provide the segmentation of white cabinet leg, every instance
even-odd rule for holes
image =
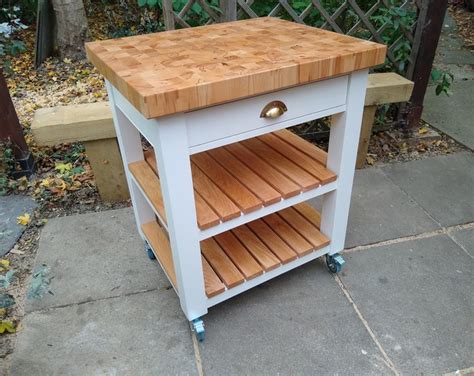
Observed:
[[[169,233],[181,306],[188,320],[193,320],[207,313],[207,308],[199,239],[199,230],[197,225],[191,169],[185,120],[179,114],[172,117],[156,120],[148,139],[154,148],[159,172],[166,213]]]
[[[140,133],[124,114],[116,107],[114,99],[114,87],[106,80],[107,89],[112,112],[114,125],[120,150],[128,185],[129,190],[133,205],[133,209],[139,233],[143,240],[146,240],[140,226],[155,219],[154,212],[132,180],[128,168],[128,164],[134,162],[144,159],[141,142]]]
[[[330,134],[327,167],[337,174],[337,189],[323,196],[323,203],[321,221],[321,231],[331,239],[330,255],[345,249],[344,245],[348,218],[357,151],[368,76],[368,69],[351,73],[347,95],[346,112],[333,115]]]

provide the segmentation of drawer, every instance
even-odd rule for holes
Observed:
[[[342,111],[340,107],[345,105],[348,81],[348,76],[339,77],[287,89],[199,110],[190,112],[184,114],[186,121],[189,145],[192,152],[197,152],[250,137],[278,129],[279,124],[281,128],[290,126],[331,114],[330,110],[334,109],[333,113]],[[265,118],[260,116],[263,109],[272,101],[281,101],[286,107],[286,112],[275,118]]]

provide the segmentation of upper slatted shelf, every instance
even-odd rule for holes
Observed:
[[[327,153],[285,129],[197,154],[191,155],[191,165],[195,196],[197,219],[199,229],[204,230],[278,202],[316,188],[336,180],[336,175],[325,167],[327,157]],[[129,164],[130,171],[162,219],[166,219],[154,153],[150,150],[145,152],[145,160]]]

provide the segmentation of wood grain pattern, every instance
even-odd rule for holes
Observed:
[[[298,256],[292,248],[284,241],[262,220],[257,220],[249,223],[247,225],[262,241],[276,255],[283,264],[285,264],[296,259]]]
[[[142,230],[146,237],[160,263],[165,270],[166,273],[174,287],[177,288],[176,277],[173,261],[171,248],[167,237],[163,230],[156,221],[152,221],[141,226]]]
[[[280,261],[250,229],[244,225],[236,228],[232,230],[235,235],[245,246],[263,268],[266,271],[271,270],[275,268],[280,265]]]
[[[228,288],[230,288],[244,282],[244,278],[236,267],[226,254],[214,239],[210,238],[201,242],[201,247],[202,253],[216,273]]]
[[[294,163],[283,154],[276,151],[258,138],[253,138],[246,140],[240,142],[242,144],[277,170],[289,178],[301,187],[303,191],[318,187],[320,184],[320,180],[319,180]]]
[[[296,195],[301,192],[301,187],[274,168],[240,143],[230,144],[224,147],[233,154],[269,184],[274,188],[279,191],[284,198],[287,198]]]
[[[295,148],[306,154],[312,158],[320,162],[325,167],[327,163],[327,152],[319,148],[315,148],[315,146],[311,143],[298,136],[292,132],[285,129],[271,133],[276,136],[277,136]]]
[[[384,62],[387,46],[271,17],[265,17],[193,28],[86,43],[86,49],[89,59],[106,78],[147,118],[152,118],[182,112],[252,96],[331,77],[374,66]]]
[[[195,190],[195,201],[197,218],[197,222],[200,229],[206,229],[214,226],[220,223],[220,218],[197,192]],[[157,169],[155,155],[153,150],[148,150],[144,152],[145,160],[150,167],[153,171],[158,178],[158,171]],[[164,211],[164,204],[161,200],[161,204],[163,207],[163,213]],[[161,186],[159,191],[161,197]],[[151,182],[154,179],[148,180],[151,184]],[[154,190],[158,190],[158,187],[155,187]],[[157,201],[156,205],[160,205]],[[155,205],[155,203],[152,199],[153,204]],[[147,197],[151,200],[150,196]]]
[[[303,237],[313,245],[314,249],[319,249],[329,244],[329,240],[321,233],[319,231],[317,227],[316,227],[297,211],[291,207],[278,212],[278,216],[279,215]]]
[[[166,213],[164,207],[164,203],[161,190],[160,180],[153,172],[145,161],[140,161],[138,162],[130,163],[128,167],[131,173],[134,177],[137,182],[145,193],[153,205],[155,209],[164,221],[166,221]]]
[[[251,279],[263,273],[262,269],[246,248],[242,245],[232,232],[228,231],[214,237],[214,238],[224,251],[234,263],[246,279]]]
[[[232,199],[235,204],[240,208],[243,213],[248,213],[262,207],[262,201],[260,200],[241,183],[227,171],[209,155],[205,152],[193,155],[192,160],[228,197]]]
[[[262,201],[265,206],[275,203],[281,200],[282,198],[279,192],[275,190],[272,186],[267,183],[248,167],[232,154],[223,148],[218,148],[208,151],[208,153],[234,176],[244,185],[256,195]]]
[[[321,216],[320,213],[307,203],[303,202],[292,207],[296,210],[315,226],[318,229],[320,229],[321,220]]]
[[[217,275],[204,257],[201,257],[202,261],[205,286],[205,291],[208,298],[212,297],[221,293],[225,290],[225,285],[221,281]]]
[[[312,245],[304,238],[276,213],[269,215],[262,218],[285,242],[292,247],[295,252],[300,256],[308,254],[312,249]]]
[[[191,165],[194,188],[199,194],[219,216],[221,220],[226,221],[241,215],[241,211],[227,196],[219,187],[215,184],[193,163]]]
[[[270,147],[283,155],[292,162],[318,179],[321,184],[325,184],[336,180],[336,175],[325,167],[325,166],[319,163],[317,159],[313,158],[302,152],[293,146],[287,143],[275,135],[270,133],[259,137],[259,139],[265,143]],[[313,152],[315,148],[311,144]],[[317,151],[322,150],[318,148]]]

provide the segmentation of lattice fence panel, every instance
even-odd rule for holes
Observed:
[[[414,1],[404,0],[255,0],[163,0],[165,23],[168,29],[197,26],[212,23],[264,16],[272,16],[279,17],[300,23],[322,28],[345,34],[386,44],[388,45],[387,62],[387,68],[404,73],[408,65],[412,63],[416,55],[413,37],[417,19],[417,9]]]

